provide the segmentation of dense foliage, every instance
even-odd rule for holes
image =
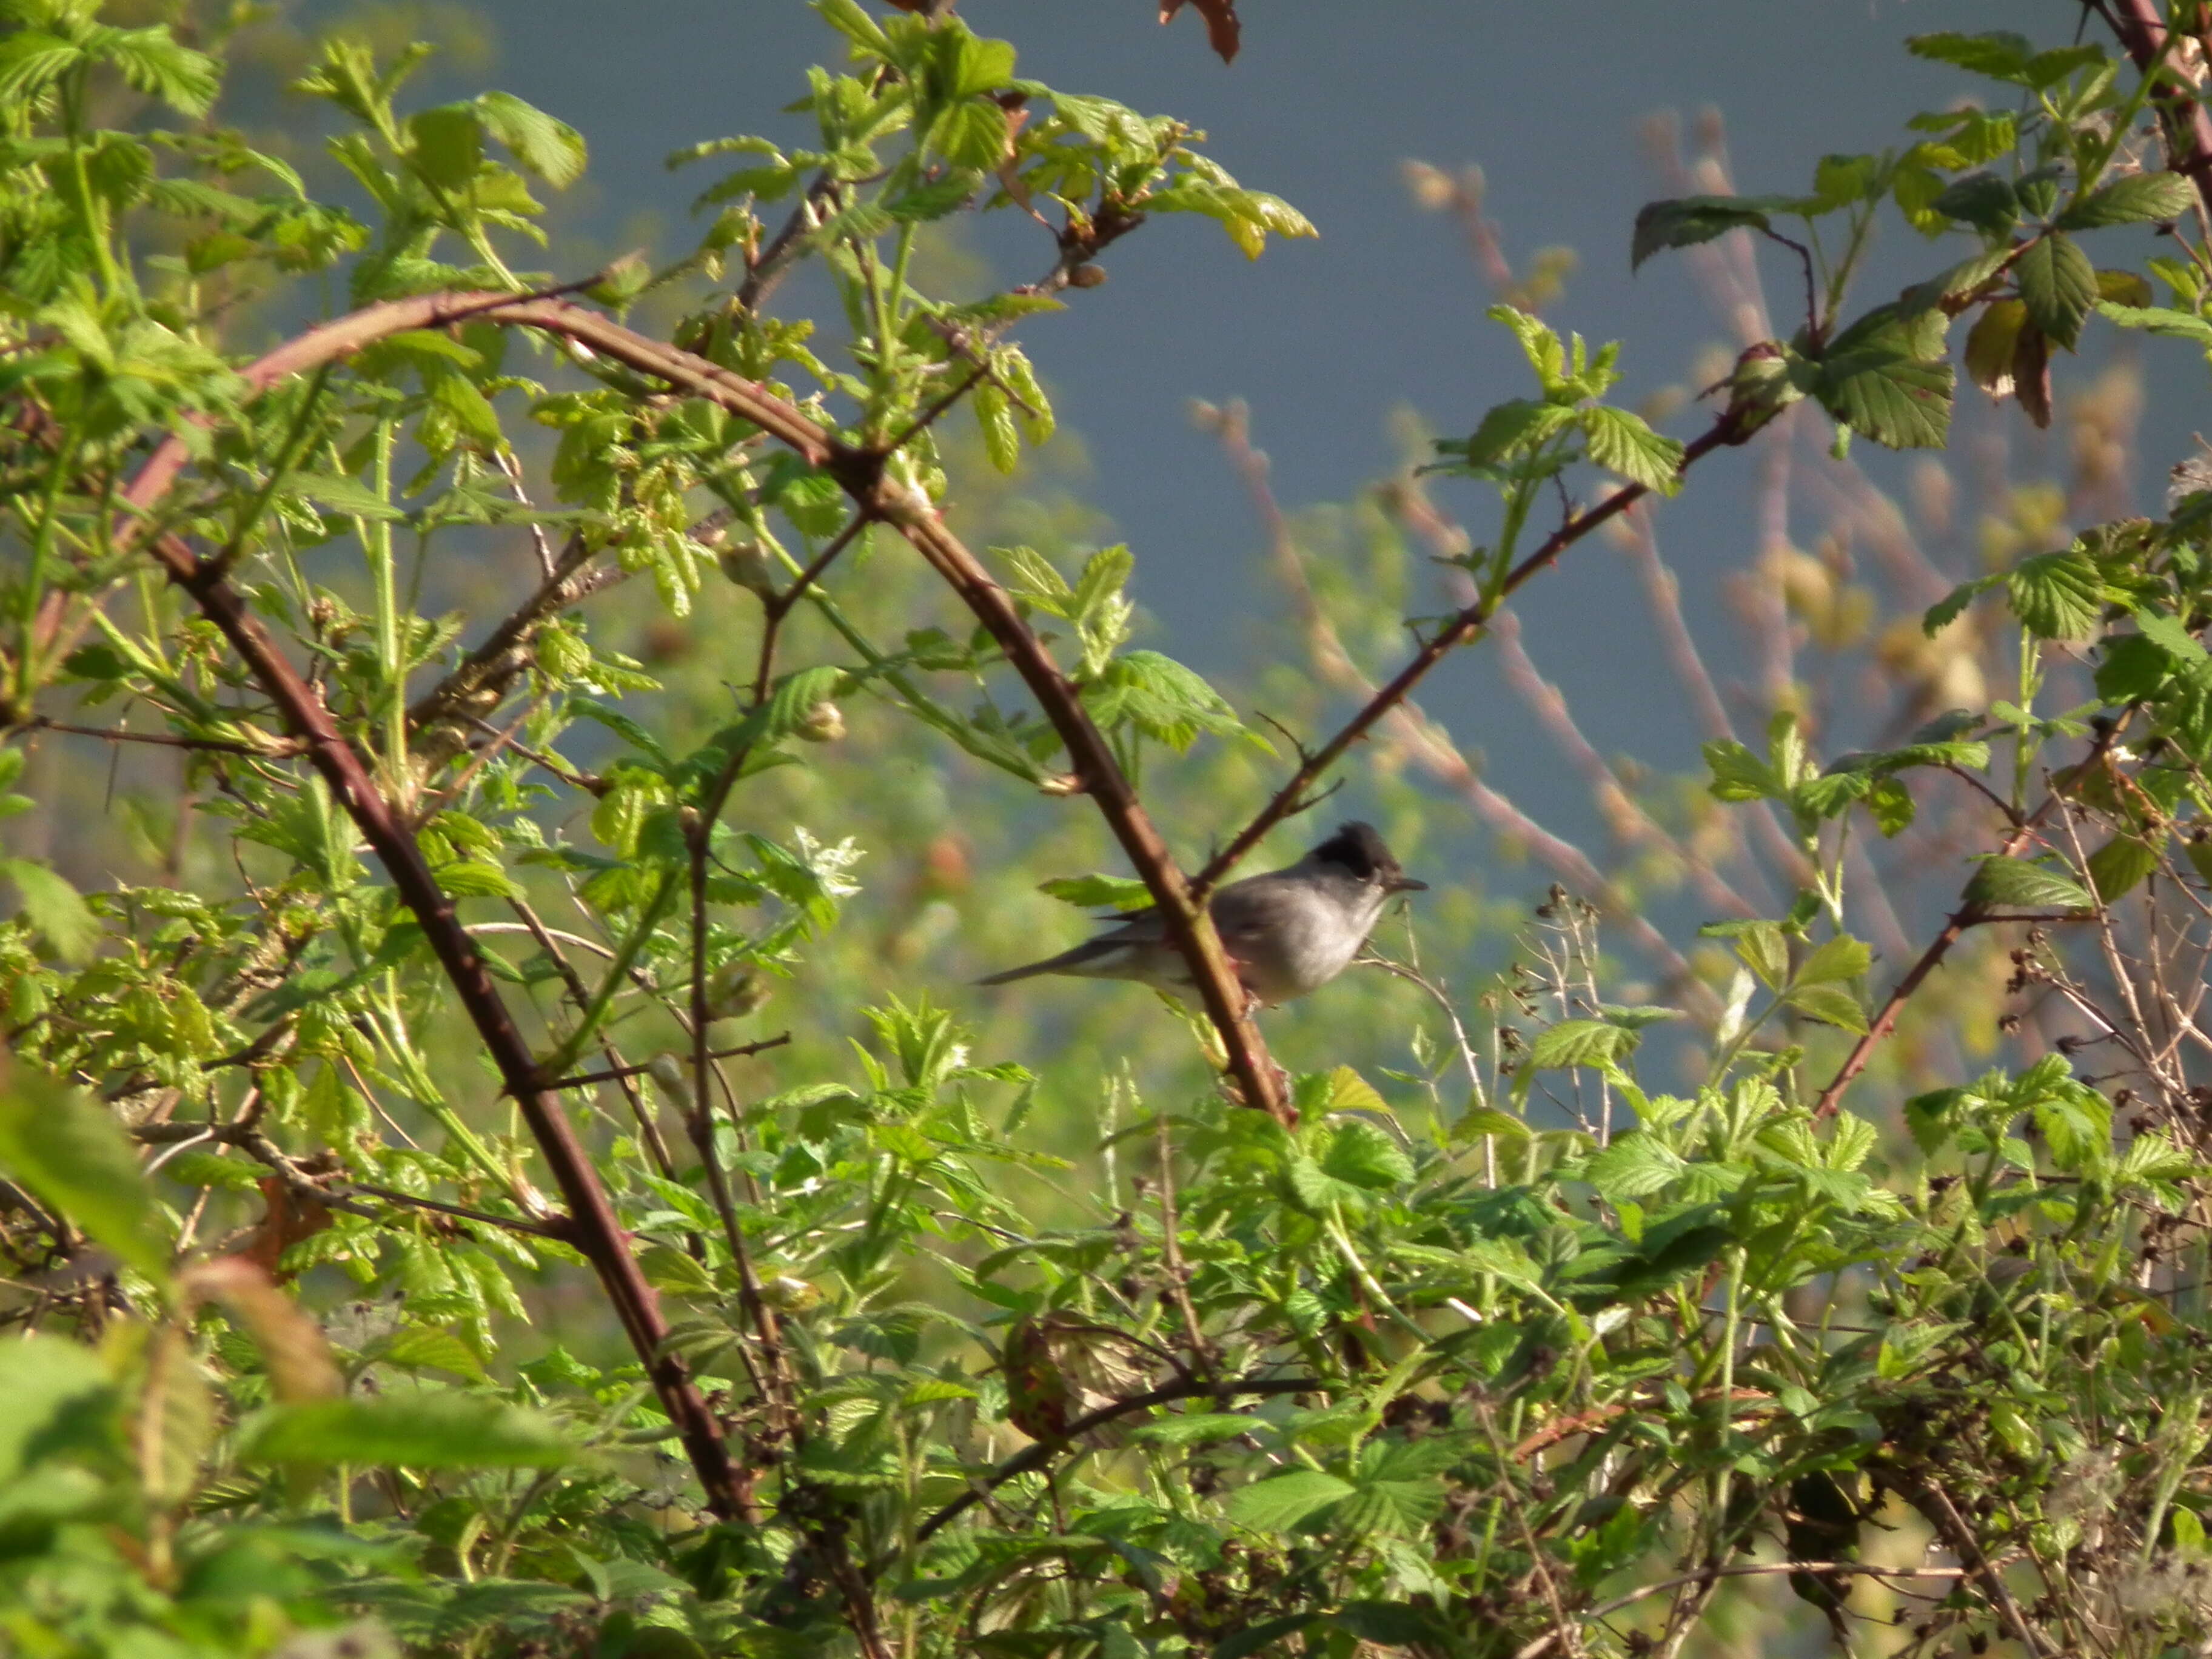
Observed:
[[[1737,354],[1689,440],[1612,400],[1621,356],[1546,324],[1556,269],[1499,304],[1533,380],[1368,502],[1276,538],[1291,642],[1258,679],[1310,737],[1265,729],[1190,669],[1137,643],[1128,550],[1095,544],[1077,507],[991,484],[1052,437],[1051,406],[1015,331],[1100,281],[1099,255],[1162,214],[1204,215],[1253,256],[1306,221],[1222,172],[1187,123],[1038,84],[954,15],[817,0],[834,60],[808,75],[803,149],[746,135],[696,145],[705,233],[681,259],[562,270],[533,194],[583,173],[584,138],[509,94],[411,102],[418,54],[331,40],[296,82],[335,122],[320,173],[216,123],[225,37],[106,17],[94,0],[10,0],[0,42],[0,397],[5,399],[0,811],[52,830],[94,817],[110,759],[176,781],[140,836],[144,878],[82,891],[25,843],[7,856],[0,1126],[0,1641],[24,1654],[1005,1655],[1665,1653],[1753,1627],[1900,1651],[2167,1654],[2212,1641],[2202,1005],[2212,939],[2212,475],[2185,470],[2160,520],[1996,502],[1985,569],[1904,605],[1802,554],[1763,575],[1836,667],[1770,679],[1759,742],[1715,726],[1696,799],[1602,776],[1627,857],[1536,911],[1506,972],[1470,991],[1471,899],[1439,902],[1442,951],[1329,991],[1369,1019],[1305,1024],[1273,1063],[1196,902],[1261,841],[1287,850],[1334,774],[1364,770],[1402,852],[1427,833],[1425,787],[1504,810],[1409,696],[1448,653],[1481,641],[1534,676],[1504,602],[1588,540],[1638,541],[1706,454],[1805,436],[1940,449],[1954,417],[1953,325],[1970,377],[2040,426],[2064,403],[2053,354],[2112,325],[2212,349],[2203,42],[2142,2],[2096,6],[2112,41],[1924,35],[1911,49],[1978,78],[1987,102],[1919,117],[1902,147],[1824,160],[1807,196],[1686,191],[1638,216],[1633,256],[1774,249],[1804,314]],[[1164,907],[1200,986],[1187,1018],[964,1031],[917,965],[975,903],[1006,917],[1038,877],[1058,902]],[[1874,747],[1838,755],[1832,693],[1879,605],[1908,616],[1877,660],[1913,716]],[[946,228],[988,210],[1039,226],[1036,280],[988,288]],[[1923,234],[1932,274],[1892,301],[1853,310],[1850,282],[1878,218]],[[912,889],[879,935],[844,914],[886,846]],[[1642,910],[1673,885],[1724,918],[1670,945]],[[1095,812],[1137,876],[1071,875]],[[1478,542],[1430,499],[1466,479],[1495,499]],[[1201,411],[1273,514],[1241,411]],[[822,326],[775,303],[803,264],[839,307]],[[1925,929],[1876,962],[1893,892]],[[1185,875],[1146,803],[1191,844],[1224,850]],[[1915,879],[1875,878],[1868,841],[1909,849]],[[1468,185],[1428,173],[1416,189],[1482,222]]]

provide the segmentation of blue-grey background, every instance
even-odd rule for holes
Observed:
[[[1488,404],[1527,390],[1526,373],[1451,217],[1416,210],[1400,176],[1405,159],[1482,166],[1508,254],[1564,244],[1582,256],[1554,323],[1627,345],[1621,401],[1687,377],[1698,351],[1724,338],[1682,258],[1665,256],[1631,276],[1628,229],[1639,204],[1663,193],[1636,132],[1655,111],[1723,113],[1737,185],[1747,192],[1802,191],[1820,154],[1902,145],[1909,115],[1990,88],[1905,52],[1908,34],[2008,27],[2053,45],[2074,37],[2081,10],[2067,0],[1697,0],[1667,6],[1576,0],[1538,3],[1246,2],[1243,54],[1225,66],[1207,50],[1194,12],[1160,27],[1150,0],[966,0],[964,18],[1018,45],[1022,74],[1195,121],[1241,182],[1285,196],[1320,228],[1318,241],[1278,242],[1249,264],[1208,221],[1160,219],[1109,252],[1110,280],[1023,336],[1091,461],[1083,488],[1139,553],[1138,594],[1160,628],[1159,643],[1206,669],[1255,644],[1247,617],[1261,543],[1249,504],[1212,441],[1190,426],[1187,400],[1247,398],[1285,506],[1346,497],[1401,458],[1389,419],[1410,408],[1442,432],[1465,431]],[[837,50],[826,28],[798,0],[479,1],[452,27],[477,45],[454,52],[423,91],[501,85],[582,128],[593,147],[590,174],[557,208],[557,220],[606,250],[680,247],[689,200],[713,173],[664,170],[666,153],[705,137],[752,131],[803,144],[807,118],[779,112],[801,89],[804,66]],[[1617,555],[1589,544],[1530,589],[1520,606],[1532,649],[1599,746],[1669,767],[1693,766],[1698,734],[1672,693],[1643,606]],[[1476,650],[1445,666],[1423,696],[1500,786],[1547,824],[1580,839],[1598,827],[1584,795]],[[1719,619],[1717,580],[1753,548],[1747,503],[1755,454],[1719,455],[1660,517],[1663,553],[1682,574],[1691,616]],[[2174,352],[2151,354],[2142,499],[2207,416],[2202,372]],[[1947,262],[1889,213],[1856,304],[1869,304]],[[1041,230],[1009,213],[993,216],[983,246],[1009,281],[1042,270],[1051,256]],[[2011,406],[1984,420],[2032,461],[2045,443]],[[1784,327],[1798,280],[1790,264],[1759,256]],[[1729,624],[1717,621],[1703,643],[1717,677],[1731,677]],[[1480,534],[1486,505],[1472,487],[1443,487]],[[2133,349],[2099,326],[2088,354]],[[2061,390],[2090,363],[2061,360]],[[1900,477],[1891,457],[1874,458],[1877,477]],[[1703,419],[1692,408],[1673,428],[1686,436]],[[313,5],[309,24],[343,14]]]

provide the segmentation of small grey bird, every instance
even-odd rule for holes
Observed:
[[[1229,883],[1214,893],[1208,908],[1224,949],[1245,988],[1259,1002],[1271,1006],[1307,994],[1336,977],[1356,957],[1390,897],[1404,891],[1425,890],[1426,884],[1407,877],[1374,828],[1362,821],[1345,824],[1291,867]],[[1166,990],[1188,990],[1192,983],[1189,969],[1155,908],[1116,918],[1121,925],[1059,956],[991,975],[977,982],[989,987],[1045,974],[1138,981]]]

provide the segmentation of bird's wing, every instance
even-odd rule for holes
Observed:
[[[1275,876],[1271,873],[1237,882],[1218,890],[1209,908],[1217,931],[1232,956],[1237,953],[1237,944],[1266,938],[1272,922],[1270,901],[1278,896],[1273,890],[1278,884]]]

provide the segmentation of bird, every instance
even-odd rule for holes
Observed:
[[[1290,867],[1228,883],[1213,895],[1208,908],[1223,946],[1249,995],[1270,1007],[1306,995],[1334,979],[1357,956],[1390,897],[1426,889],[1427,884],[1407,877],[1372,825],[1356,821],[1345,823]],[[1058,956],[989,975],[976,983],[991,987],[1043,975],[1132,980],[1168,991],[1188,990],[1193,983],[1190,969],[1155,907],[1115,919],[1121,924]]]

